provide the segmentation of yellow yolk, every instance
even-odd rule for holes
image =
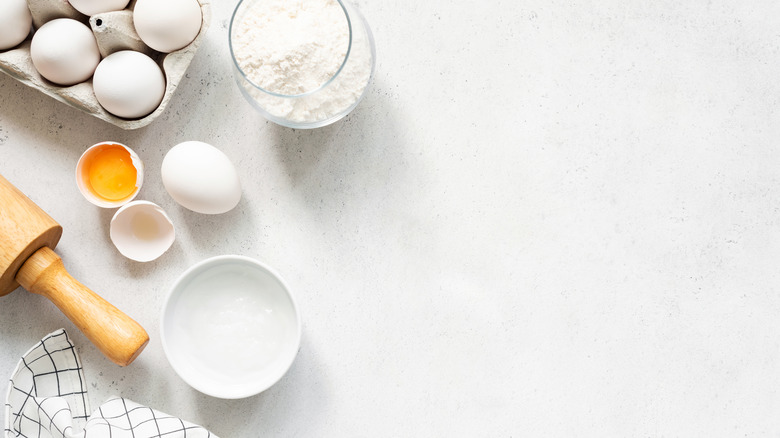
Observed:
[[[133,163],[129,152],[124,148],[118,145],[112,145],[98,152],[91,158],[88,168],[88,179],[94,193],[98,196],[110,201],[120,200],[129,196],[135,191],[137,178],[137,170]]]

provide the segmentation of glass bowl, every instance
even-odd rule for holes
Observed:
[[[280,125],[297,129],[309,129],[326,126],[339,120],[352,111],[364,97],[374,75],[376,62],[376,53],[374,39],[367,22],[357,9],[344,0],[336,0],[344,14],[349,31],[349,40],[346,53],[340,67],[332,76],[317,87],[297,94],[286,94],[269,90],[262,87],[249,69],[241,66],[257,60],[258,53],[249,53],[246,45],[242,45],[237,42],[240,30],[247,20],[252,20],[252,14],[272,1],[268,0],[240,0],[231,17],[229,32],[229,42],[235,80],[245,98],[267,119]]]

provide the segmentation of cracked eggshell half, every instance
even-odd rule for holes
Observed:
[[[120,208],[114,215],[110,224],[110,239],[121,254],[132,260],[140,262],[147,262],[157,259],[169,249],[175,240],[175,230],[172,222],[166,213],[157,205],[148,201],[133,201]]]
[[[231,210],[237,205],[241,197],[241,188],[239,178],[236,169],[228,157],[220,150],[206,143],[198,141],[188,141],[179,144],[170,149],[163,160],[161,171],[162,180],[166,190],[175,201],[184,207],[198,213],[207,214],[220,214]]]
[[[116,208],[128,203],[135,198],[143,185],[144,173],[144,165],[137,153],[127,146],[118,142],[106,141],[90,146],[80,157],[76,167],[76,182],[79,190],[90,203],[103,208]]]

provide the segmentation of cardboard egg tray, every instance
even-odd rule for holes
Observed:
[[[210,0],[198,0],[202,13],[202,23],[200,31],[193,42],[181,49],[170,53],[162,53],[155,51],[144,44],[136,32],[133,24],[132,11],[135,5],[135,0],[131,1],[127,8],[123,10],[98,14],[88,17],[75,10],[67,1],[57,0],[27,0],[33,19],[34,30],[46,22],[58,18],[72,18],[80,21],[89,26],[95,35],[100,53],[103,58],[117,51],[126,50],[135,50],[147,54],[161,66],[166,79],[166,88],[162,102],[152,113],[140,119],[125,119],[112,115],[100,106],[94,94],[91,78],[85,82],[69,86],[62,86],[52,83],[41,76],[34,67],[30,55],[32,33],[17,47],[4,51],[0,51],[0,70],[28,86],[36,89],[53,98],[126,130],[136,129],[148,125],[163,112],[190,63],[208,28],[210,17]]]

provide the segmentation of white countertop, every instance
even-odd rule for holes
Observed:
[[[10,375],[20,355],[44,335],[65,326],[82,355],[93,408],[115,393],[205,426],[221,437],[584,436],[774,436],[780,433],[778,370],[780,355],[780,113],[780,3],[772,1],[493,1],[476,2],[356,0],[377,41],[378,71],[368,96],[348,118],[329,127],[311,131],[291,130],[266,122],[244,101],[232,79],[226,33],[233,2],[214,2],[210,30],[166,112],[148,127],[127,132],[66,106],[0,74],[0,172],[63,225],[65,233],[57,248],[71,274],[140,322],[153,339],[141,356],[126,369],[110,364],[49,301],[20,289],[0,300],[0,379]],[[300,352],[288,375],[264,394],[243,400],[225,401],[202,395],[183,382],[169,366],[159,341],[159,313],[168,286],[191,264],[211,256],[232,253],[251,256],[275,267],[291,286],[303,313],[304,333]],[[147,166],[140,198],[159,203],[175,221],[178,240],[162,258],[144,265],[124,259],[107,238],[112,211],[95,208],[81,197],[72,178],[77,159],[86,146],[111,139],[134,147]],[[158,168],[167,149],[184,140],[203,140],[223,150],[237,166],[243,185],[243,201],[229,214],[207,217],[180,208],[163,189]]]

